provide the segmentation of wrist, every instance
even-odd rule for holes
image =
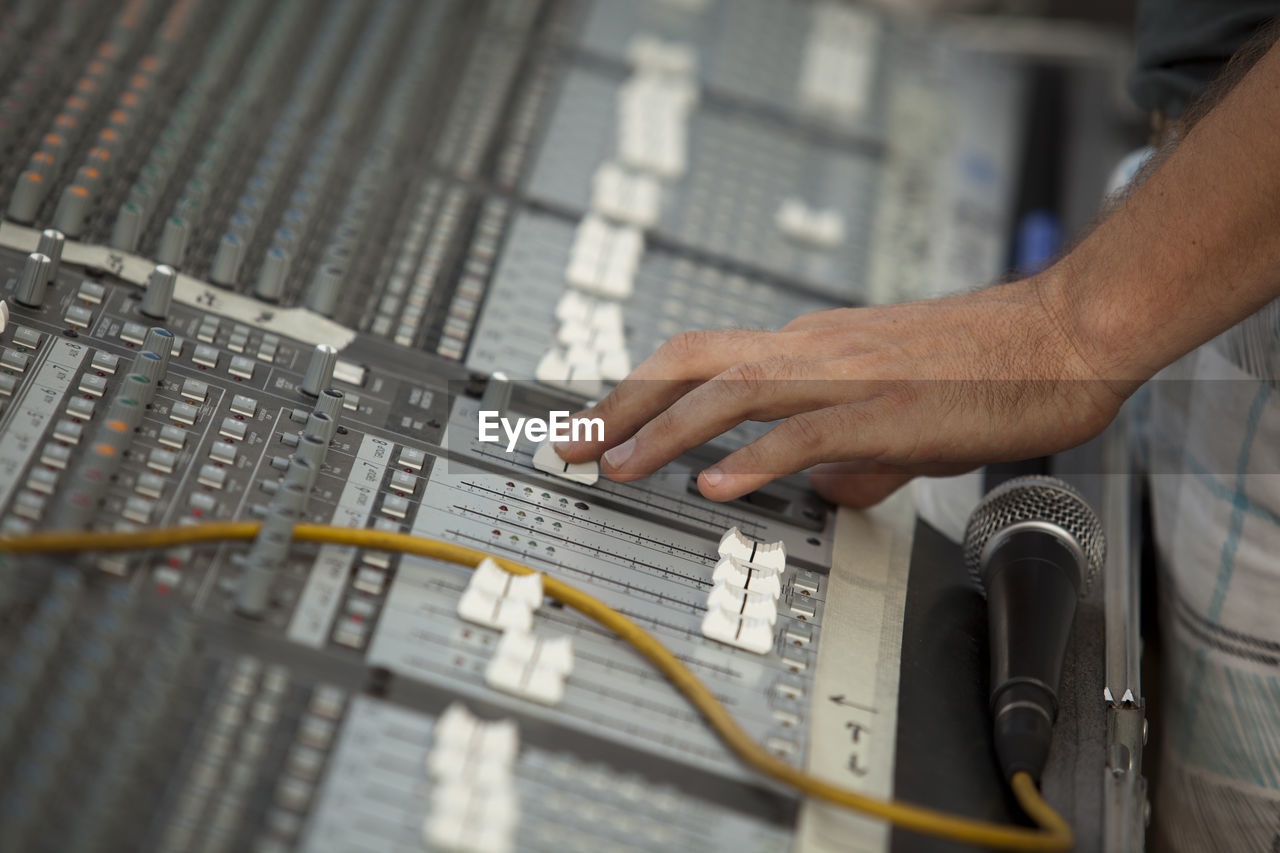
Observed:
[[[1103,382],[1116,394],[1126,398],[1164,365],[1163,355],[1154,351],[1152,336],[1139,334],[1137,329],[1130,328],[1138,313],[1118,304],[1123,293],[1119,287],[1108,290],[1103,277],[1082,272],[1078,260],[1070,255],[1026,282],[1035,294],[1051,334],[1062,349],[1064,359],[1075,362],[1080,379]]]

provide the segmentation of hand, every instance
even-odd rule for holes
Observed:
[[[1057,317],[1046,280],[1037,278],[954,297],[885,307],[828,310],[803,316],[776,332],[743,331],[690,332],[672,338],[597,405],[579,415],[604,419],[604,442],[558,443],[558,452],[569,463],[600,458],[604,475],[625,482],[647,476],[680,455],[745,421],[781,421],[764,436],[740,448],[698,475],[699,490],[709,500],[731,500],[782,476],[823,463],[842,463],[815,470],[812,483],[829,500],[863,506],[879,501],[915,475],[952,475],[988,462],[1020,459],[1060,451],[1092,438],[1108,424],[1138,382],[1106,382]]]

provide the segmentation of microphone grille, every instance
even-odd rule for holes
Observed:
[[[1086,558],[1087,564],[1082,592],[1087,589],[1104,564],[1106,551],[1106,543],[1101,524],[1096,514],[1077,490],[1062,480],[1046,476],[1024,476],[1007,481],[989,492],[972,512],[967,528],[963,548],[966,566],[977,583],[982,586],[981,555],[989,539],[1003,528],[1025,521],[1038,521],[1055,525],[1077,542]]]

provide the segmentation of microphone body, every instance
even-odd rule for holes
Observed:
[[[966,537],[966,561],[987,595],[991,661],[991,706],[997,757],[1006,778],[1026,770],[1038,783],[1047,759],[1065,655],[1078,600],[1104,560],[1105,545],[1097,517],[1075,490],[1064,482],[1046,477],[1027,477],[1009,481],[989,494],[974,511]]]

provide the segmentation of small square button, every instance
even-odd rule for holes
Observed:
[[[227,465],[233,465],[237,455],[236,445],[224,442],[216,442],[210,447],[209,456],[215,462]]]
[[[29,355],[13,350],[5,350],[0,356],[0,369],[8,370],[17,373],[24,373],[29,365],[31,360]]]
[[[213,464],[206,464],[200,468],[197,480],[200,484],[216,489],[222,489],[225,485],[227,477],[226,470]]]
[[[85,306],[73,304],[69,306],[64,314],[64,321],[70,325],[80,328],[87,328],[93,322],[93,313],[91,309]]]
[[[94,401],[81,397],[73,397],[68,401],[66,410],[68,415],[85,420],[91,419],[94,413],[96,406]]]
[[[190,403],[176,402],[172,404],[170,411],[170,419],[176,422],[189,425],[194,424],[198,416],[199,409]]]
[[[168,424],[160,428],[158,439],[159,443],[175,450],[182,450],[185,444],[186,432],[176,425]]]
[[[382,507],[382,513],[398,519],[406,518],[410,505],[408,501],[405,497],[398,495],[386,495],[383,500]]]
[[[253,360],[242,356],[235,356],[231,358],[228,368],[228,373],[234,376],[247,380],[252,378],[255,368],[255,364]]]
[[[195,347],[192,357],[192,361],[198,365],[204,366],[210,368],[216,367],[219,356],[219,349],[208,344],[200,344]]]
[[[176,466],[177,460],[177,455],[173,452],[156,448],[151,451],[149,455],[147,464],[149,468],[162,474],[171,474]]]
[[[416,488],[417,481],[417,477],[403,471],[396,471],[392,473],[389,484],[390,488],[403,494],[413,494]]]
[[[238,394],[234,396],[230,405],[230,411],[236,414],[251,418],[256,414],[257,402],[254,398]]]
[[[192,378],[187,378],[183,383],[181,390],[181,396],[196,403],[202,403],[206,401],[209,387],[206,382]]]
[[[80,300],[87,303],[96,305],[101,303],[105,294],[105,287],[101,283],[88,280],[84,280],[78,289],[77,296]]]
[[[144,472],[139,475],[135,484],[135,491],[144,496],[155,499],[159,499],[162,495],[166,480],[158,474],[151,472]]]
[[[398,464],[402,467],[409,468],[415,471],[420,471],[423,467],[425,463],[426,455],[424,451],[416,448],[404,447],[401,451],[398,458]]]
[[[119,363],[119,356],[100,350],[94,353],[91,364],[92,369],[99,372],[111,375],[115,374]]]
[[[78,387],[82,393],[96,397],[102,397],[105,392],[107,385],[107,381],[104,377],[93,374],[85,374],[81,379]]]
[[[227,438],[237,441],[243,440],[247,432],[247,428],[244,422],[233,417],[228,417],[223,419],[219,430],[219,434]]]
[[[140,345],[144,342],[147,331],[147,327],[136,322],[126,322],[122,328],[120,335],[121,339],[125,341],[136,345]]]
[[[33,350],[38,348],[42,338],[42,334],[33,328],[20,326],[15,328],[12,337],[12,344],[23,349]]]
[[[78,444],[83,435],[83,429],[82,425],[74,421],[65,419],[58,422],[55,426],[53,434],[55,438],[67,444],[73,445]]]

